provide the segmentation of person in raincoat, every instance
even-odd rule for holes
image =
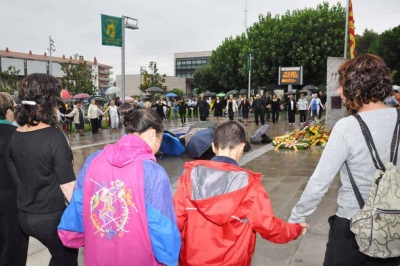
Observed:
[[[89,156],[79,174],[71,202],[62,217],[58,229],[59,237],[65,246],[78,248],[84,246],[85,250],[84,265],[108,266],[131,265],[177,265],[181,241],[176,222],[176,218],[173,206],[170,183],[168,176],[164,169],[156,163],[155,153],[159,150],[163,135],[163,124],[160,117],[154,110],[146,108],[134,109],[130,104],[124,103],[119,108],[124,117],[125,134],[117,143],[108,145],[103,149]]]
[[[245,143],[245,130],[237,121],[230,121],[221,124],[216,128],[212,147],[216,155],[209,161],[192,161],[185,164],[185,172],[179,179],[176,193],[174,197],[174,203],[178,224],[182,239],[182,247],[179,262],[179,266],[192,265],[239,265],[243,266],[250,265],[255,247],[256,233],[260,234],[263,238],[275,243],[286,243],[297,238],[308,225],[304,223],[298,224],[290,224],[276,217],[273,212],[270,200],[261,183],[261,174],[239,167],[238,162],[242,156]]]

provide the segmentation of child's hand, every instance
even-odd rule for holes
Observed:
[[[307,223],[303,222],[302,223],[298,223],[302,226],[303,230],[302,228],[302,233],[300,234],[304,235],[306,233],[307,229],[309,226]]]

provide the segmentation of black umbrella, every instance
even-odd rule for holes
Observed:
[[[226,93],[227,96],[231,95],[238,94],[238,91],[236,90],[232,90]]]
[[[289,91],[285,93],[283,94],[285,95],[295,95],[296,93],[296,91]]]
[[[203,93],[205,97],[211,97],[216,96],[216,93],[208,91],[207,91]]]
[[[139,99],[143,101],[150,99],[150,97],[148,96],[143,96]]]
[[[241,89],[239,92],[239,94],[243,95],[247,95],[248,94],[248,90],[246,89]]]
[[[156,87],[151,87],[147,89],[146,88],[145,92],[163,92],[165,91],[160,88]]]
[[[212,129],[203,129],[195,134],[189,141],[187,145],[187,149],[186,149],[188,153],[190,158],[198,158],[202,156],[211,146],[211,144],[213,140],[214,134],[214,130]]]

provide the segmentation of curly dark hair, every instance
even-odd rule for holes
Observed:
[[[26,76],[21,82],[18,90],[19,98],[23,101],[30,101],[36,104],[22,104],[17,107],[15,112],[17,124],[22,125],[35,126],[40,122],[54,126],[57,124],[57,119],[53,109],[57,107],[60,101],[61,91],[61,82],[52,76],[47,74],[39,74],[37,73]]]
[[[343,94],[346,98],[345,105],[349,113],[355,113],[365,104],[374,103],[382,101],[390,95],[392,91],[392,77],[389,69],[381,58],[377,56],[369,54],[366,54],[350,60],[348,60],[341,64],[338,70],[339,76],[339,85],[343,87]]]
[[[123,123],[125,127],[125,134],[136,133],[140,134],[151,128],[155,129],[157,134],[164,132],[164,127],[161,119],[159,115],[153,109],[149,108],[140,108],[136,109],[128,103],[123,103],[119,108],[119,110],[123,116]]]
[[[5,92],[0,92],[0,119],[2,120],[6,119],[7,110],[9,109],[13,110],[13,105],[14,105],[12,96],[9,94]]]

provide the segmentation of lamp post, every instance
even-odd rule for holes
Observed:
[[[252,57],[250,53],[248,56],[248,99],[250,99],[251,82],[251,67],[252,59],[255,59],[253,58]]]
[[[55,52],[56,51],[55,46],[56,48],[55,43],[55,42],[51,37],[50,35],[49,37],[49,48],[47,50],[49,51],[50,59],[49,74],[52,75],[52,52]]]
[[[122,102],[125,102],[125,28],[133,30],[139,29],[138,24],[138,20],[136,19],[125,16],[122,16],[122,38],[121,57],[121,83],[122,87],[121,90],[122,95],[121,97]],[[129,24],[129,20],[135,22],[134,24],[130,23]]]
[[[140,67],[140,84],[143,85],[143,74],[146,70],[146,67]],[[142,96],[142,90],[140,90],[140,96]]]

